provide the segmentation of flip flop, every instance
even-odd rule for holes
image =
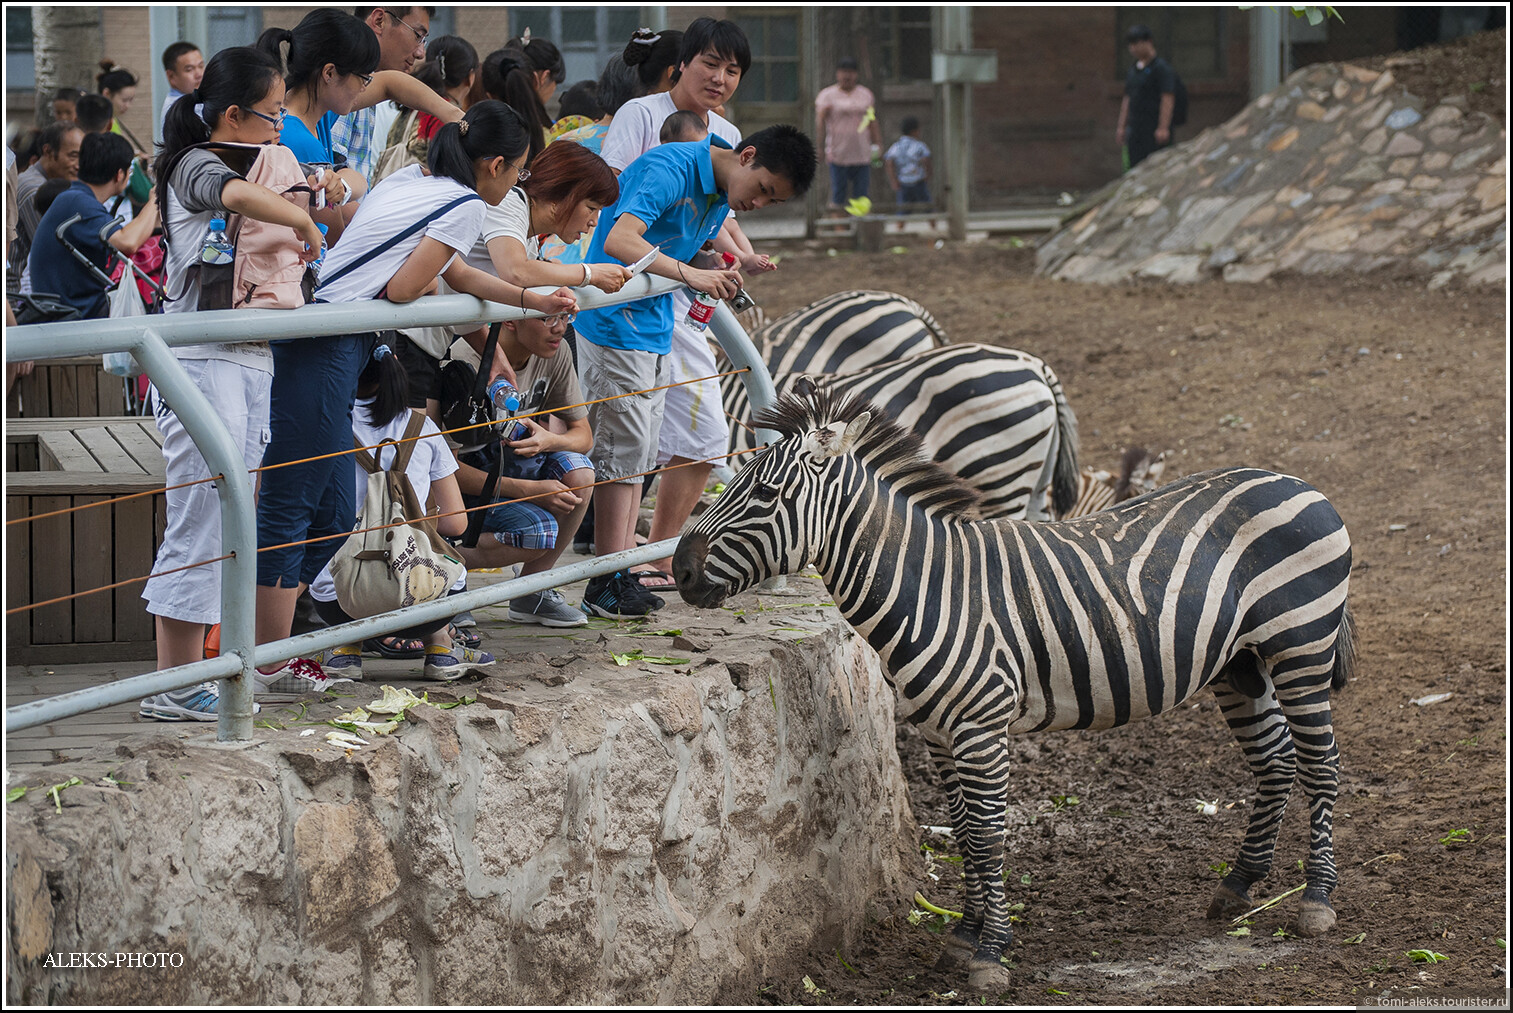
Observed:
[[[677,584],[670,574],[659,570],[632,570],[628,573],[641,584],[643,588],[652,589],[675,589]]]
[[[373,653],[385,658],[400,660],[410,660],[423,658],[425,654],[425,643],[421,640],[390,636],[364,640],[362,647],[364,652]]]
[[[454,625],[451,629],[454,643],[469,649],[478,649],[481,644],[481,637],[471,628],[458,628]]]

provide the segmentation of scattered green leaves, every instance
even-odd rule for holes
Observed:
[[[1439,839],[1438,843],[1444,846],[1448,846],[1469,843],[1474,843],[1474,838],[1470,829],[1466,828],[1461,828],[1450,831],[1443,837]]]
[[[48,788],[48,794],[51,798],[55,807],[56,813],[61,814],[61,792],[71,787],[83,784],[83,782],[80,778],[75,776],[68,779],[67,781],[53,785]]]
[[[849,963],[841,954],[838,948],[835,952],[837,959],[844,968],[853,973],[859,973],[856,968]]]
[[[851,199],[847,204],[845,209],[848,214],[855,217],[860,217],[868,215],[872,209],[872,203],[869,197],[865,196],[861,196]]]
[[[1251,933],[1250,927],[1245,926],[1240,927],[1229,931],[1225,934],[1235,937],[1248,937]]]
[[[464,697],[454,701],[438,703],[431,705],[443,710],[449,710],[461,706],[476,702],[477,696],[471,697]]]
[[[20,785],[7,791],[6,799],[7,803],[15,802],[23,798],[28,793],[28,787],[24,785]]]
[[[814,983],[810,976],[805,975],[802,980],[803,987],[806,993],[817,996],[826,994],[826,990],[821,988]]]
[[[1207,867],[1221,877],[1226,876],[1230,869],[1230,864],[1226,861],[1221,861],[1211,864]]]
[[[1058,794],[1051,797],[1051,801],[1053,806],[1052,813],[1058,813],[1067,808],[1074,807],[1081,804],[1080,797],[1073,795],[1062,795]]]
[[[1065,991],[1048,987],[1046,990],[1048,994],[1063,996],[1070,994]]]
[[[1414,949],[1406,951],[1406,955],[1412,962],[1434,964],[1449,960],[1447,956],[1428,949]]]
[[[1358,945],[1364,942],[1366,935],[1364,931],[1355,936],[1348,938],[1343,941],[1343,945]]]
[[[640,662],[658,665],[677,665],[688,664],[690,659],[665,656],[647,655],[639,648],[625,653],[612,653],[611,656],[618,666],[627,667],[633,662]]]

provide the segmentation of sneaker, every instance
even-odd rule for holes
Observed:
[[[475,627],[477,624],[476,620],[470,611],[463,611],[452,618],[451,625],[459,629]]]
[[[254,676],[254,693],[259,696],[297,696],[328,691],[335,683],[352,681],[350,677],[334,678],[328,676],[319,662],[297,657],[287,662],[280,668],[271,673],[256,672]]]
[[[363,676],[363,660],[360,646],[346,646],[326,650],[321,653],[320,660],[321,670],[326,676],[336,679],[345,679],[353,681],[361,681]]]
[[[218,683],[212,681],[182,690],[164,693],[141,700],[139,707],[139,715],[144,718],[166,721],[216,721],[218,717],[218,706],[219,692]],[[253,703],[253,714],[260,712],[260,705]]]
[[[568,605],[560,591],[550,589],[545,591],[513,599],[510,603],[508,618],[514,622],[539,624],[550,627],[575,627],[587,624],[587,616],[580,610]]]
[[[435,681],[452,681],[495,665],[495,658],[487,652],[459,646],[454,646],[449,653],[427,653],[423,670],[424,678]]]
[[[639,581],[621,571],[611,575],[592,578],[585,589],[582,610],[589,614],[611,619],[632,618],[642,618],[666,605],[661,597],[643,588]]]

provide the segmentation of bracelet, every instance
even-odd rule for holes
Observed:
[[[591,283],[592,273],[590,266],[586,263],[582,264],[584,275],[582,283],[583,286],[587,286]]]
[[[680,278],[687,286],[686,278],[683,274],[682,267],[683,265],[681,261],[675,261]]]
[[[338,207],[347,205],[353,197],[353,190],[351,185],[342,180],[344,188],[344,194],[342,200],[337,205]]]

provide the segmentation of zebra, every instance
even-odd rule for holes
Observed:
[[[902,423],[923,434],[926,449],[939,464],[981,492],[980,511],[987,516],[1042,520],[1072,507],[1078,493],[1078,425],[1054,371],[1044,361],[1025,352],[978,344],[951,344],[842,375],[773,374],[774,385],[779,395],[805,382],[879,404]],[[721,379],[725,410],[741,424],[731,426],[731,452],[755,448],[755,430],[744,421],[750,418],[750,404],[740,377],[728,376]]]
[[[750,334],[771,373],[817,372],[822,373],[849,373],[871,366],[901,359],[949,342],[942,326],[920,304],[904,296],[884,291],[845,291],[831,295],[769,323]]]
[[[1256,469],[1232,468],[1191,476],[1108,510],[1075,521],[1037,523],[976,517],[976,492],[922,456],[920,440],[860,401],[803,386],[760,420],[784,437],[745,466],[677,546],[673,570],[684,601],[708,609],[772,576],[813,563],[846,620],[878,651],[899,697],[900,715],[921,726],[947,791],[954,830],[964,849],[967,903],[943,960],[966,960],[971,988],[989,992],[1008,984],[1000,956],[1012,938],[1002,877],[1008,771],[1007,733],[1110,727],[1172,709],[1209,686],[1259,783],[1259,797],[1237,860],[1217,890],[1207,914],[1213,919],[1250,908],[1249,887],[1269,873],[1277,830],[1297,772],[1310,803],[1310,853],[1297,934],[1318,936],[1336,922],[1329,898],[1337,882],[1330,825],[1338,784],[1338,756],[1330,716],[1330,690],[1343,688],[1354,667],[1354,625],[1346,602],[1352,554],[1343,521],[1322,494],[1298,479]]]

